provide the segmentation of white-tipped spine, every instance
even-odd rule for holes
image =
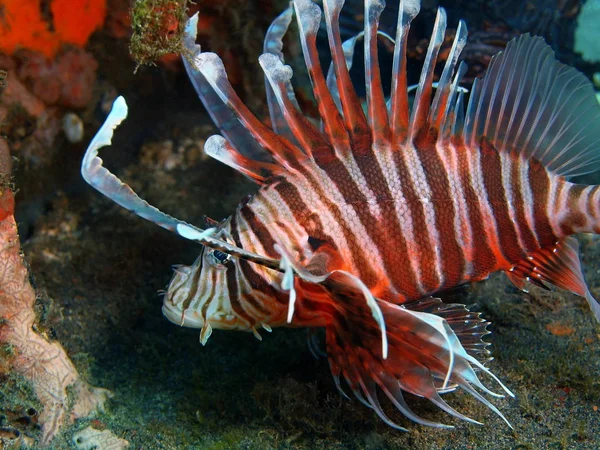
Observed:
[[[444,8],[438,8],[434,27],[422,70],[413,108],[411,113],[410,124],[410,135],[412,139],[418,133],[416,120],[424,114],[424,110],[429,108],[430,105],[423,99],[423,94],[427,84],[432,82],[435,65],[440,46],[443,42],[446,28],[447,17]]]
[[[321,22],[321,11],[319,7],[310,0],[294,0],[294,6],[297,17],[301,35],[311,35],[316,36]]]

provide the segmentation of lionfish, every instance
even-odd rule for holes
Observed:
[[[507,394],[513,395],[488,369],[487,322],[463,305],[443,303],[439,295],[457,286],[487,278],[493,272],[502,271],[523,291],[529,282],[543,287],[547,282],[586,298],[596,318],[600,320],[600,307],[584,282],[575,232],[600,233],[600,186],[573,184],[568,178],[594,171],[600,158],[600,110],[591,85],[581,73],[556,61],[552,50],[538,37],[522,34],[492,59],[486,75],[474,83],[466,103],[466,89],[459,85],[467,66],[458,60],[468,32],[461,20],[438,83],[433,81],[439,50],[445,36],[446,12],[439,8],[414,100],[409,100],[406,50],[410,24],[420,10],[420,0],[400,0],[395,39],[377,30],[384,0],[364,0],[364,31],[342,44],[338,21],[344,0],[322,1],[332,62],[327,75],[322,71],[316,41],[323,11],[310,0],[296,0],[270,26],[259,62],[265,74],[271,127],[260,121],[235,94],[220,58],[195,44],[197,15],[189,19],[184,40],[188,55],[182,59],[194,86],[221,133],[206,140],[205,152],[257,182],[259,191],[241,202],[232,216],[220,222],[209,220],[204,230],[169,216],[148,204],[102,165],[97,149],[110,144],[114,130],[127,115],[126,101],[120,96],[85,154],[81,173],[90,185],[134,213],[203,246],[192,266],[177,268],[166,294],[162,312],[172,323],[201,329],[200,342],[205,345],[213,328],[254,332],[279,326],[325,328],[326,353],[335,384],[343,394],[343,379],[360,402],[371,408],[389,425],[405,431],[384,413],[377,396],[381,390],[399,411],[420,425],[450,427],[418,416],[408,407],[402,391],[426,398],[454,417],[477,423],[449,406],[439,395],[461,388],[506,420],[483,394],[500,397],[482,384],[478,376],[490,376]],[[321,123],[310,121],[300,110],[291,84],[292,70],[283,63],[282,40],[294,13]],[[355,91],[349,73],[357,43],[364,41],[366,109]],[[378,38],[394,45],[390,100],[385,100],[378,58]]]

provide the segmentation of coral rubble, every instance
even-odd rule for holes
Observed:
[[[28,273],[21,254],[16,223],[13,215],[14,203],[12,191],[4,184],[0,189],[0,342],[11,349],[11,355],[8,365],[12,371],[24,377],[31,384],[36,395],[43,406],[43,410],[39,417],[39,422],[42,426],[41,445],[47,445],[66,422],[71,422],[75,419],[86,417],[104,408],[104,403],[111,393],[107,390],[90,386],[82,379],[59,342],[52,342],[43,335],[35,332],[36,315],[34,309],[36,294],[29,281]],[[74,395],[73,401],[70,400],[67,391],[70,387]]]

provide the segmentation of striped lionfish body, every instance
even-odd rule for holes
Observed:
[[[438,84],[434,87],[434,69],[447,24],[444,9],[439,10],[413,104],[410,108],[406,69],[406,46],[409,26],[421,7],[418,0],[401,0],[396,39],[377,32],[383,1],[365,0],[365,32],[342,44],[337,23],[344,0],[326,0],[322,3],[333,62],[325,77],[316,50],[316,35],[323,13],[311,0],[298,0],[272,23],[265,40],[265,53],[258,59],[265,73],[272,128],[263,124],[244,106],[231,87],[220,59],[195,45],[196,16],[188,24],[186,46],[193,57],[183,58],[192,82],[223,136],[212,136],[206,143],[205,152],[258,182],[258,192],[240,204],[232,216],[204,231],[171,217],[150,206],[103,167],[96,150],[110,143],[112,131],[126,116],[126,103],[120,97],[84,157],[82,172],[88,182],[120,204],[147,219],[203,245],[200,256],[192,266],[178,268],[166,295],[163,312],[174,323],[201,329],[200,341],[205,344],[214,328],[256,331],[277,326],[325,327],[328,360],[338,389],[343,378],[358,398],[390,425],[401,429],[382,412],[376,393],[380,389],[404,415],[421,424],[446,427],[417,416],[404,402],[402,390],[424,397],[454,416],[474,422],[445,403],[439,395],[460,387],[503,416],[480,392],[496,396],[479,381],[476,370],[491,377],[511,394],[482,364],[490,358],[483,337],[489,324],[460,304],[443,304],[436,296],[446,290],[502,270],[523,291],[528,281],[544,287],[547,282],[585,297],[599,320],[600,308],[583,280],[575,232],[600,233],[600,187],[572,184],[568,178],[595,170],[600,157],[600,110],[588,80],[575,70],[558,63],[542,39],[525,35],[513,41],[493,59],[485,77],[474,84],[467,103],[459,81],[467,68],[457,60],[466,40],[466,25],[461,22]],[[295,12],[298,22],[303,52],[321,117],[320,128],[300,113],[291,85],[291,69],[283,63],[281,40]],[[386,103],[379,72],[377,42],[380,38],[395,42],[391,96]],[[348,75],[356,45],[362,38],[365,47],[366,113]]]

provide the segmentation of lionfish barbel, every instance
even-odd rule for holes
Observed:
[[[490,376],[507,394],[513,395],[484,365],[490,358],[484,337],[488,323],[463,305],[443,303],[437,296],[455,286],[487,278],[492,272],[503,271],[517,287],[526,290],[526,281],[543,286],[548,283],[586,297],[595,317],[600,320],[600,307],[584,282],[574,233],[600,233],[600,186],[573,184],[567,179],[596,170],[600,155],[600,109],[590,83],[581,73],[556,61],[553,52],[539,37],[520,36],[492,59],[485,77],[475,81],[467,104],[460,82],[467,68],[458,58],[466,42],[466,26],[461,20],[438,83],[433,82],[435,65],[446,28],[446,11],[439,9],[412,106],[409,101],[406,65],[407,38],[411,22],[421,9],[419,0],[401,0],[395,39],[377,30],[383,0],[365,0],[364,31],[342,44],[338,21],[344,0],[322,1],[332,61],[326,76],[322,70],[315,40],[323,12],[310,0],[296,0],[269,28],[259,61],[265,74],[271,128],[255,117],[235,94],[218,55],[201,51],[196,42],[197,15],[187,24],[185,67],[200,97],[222,134],[207,139],[204,152],[254,180],[260,187],[257,193],[241,202],[232,216],[203,230],[164,214],[147,203],[103,166],[97,149],[110,144],[114,130],[128,113],[124,99],[120,96],[85,154],[81,171],[87,182],[114,201],[142,217],[203,246],[193,266],[177,268],[166,294],[162,311],[172,323],[201,329],[200,342],[205,345],[214,328],[253,331],[280,326],[325,328],[327,358],[336,385],[343,394],[342,378],[360,401],[375,411],[387,424],[405,431],[383,412],[376,394],[381,390],[399,411],[421,425],[449,427],[417,416],[404,401],[403,391],[425,398],[455,417],[479,424],[449,406],[439,395],[460,388],[506,419],[482,394],[500,397],[483,385],[476,374]],[[320,128],[305,117],[299,109],[291,84],[292,70],[283,63],[282,38],[296,13],[303,53],[321,119]],[[390,101],[385,101],[378,59],[378,38],[394,43]],[[358,41],[364,40],[366,112],[348,73]]]

